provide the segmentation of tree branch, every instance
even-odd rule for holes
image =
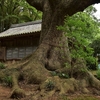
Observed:
[[[46,1],[48,1],[49,2],[51,7],[52,7],[52,9],[56,8],[56,6],[57,6],[60,5],[58,6],[62,9],[60,10],[63,10],[64,13],[69,15],[73,15],[75,13],[79,11],[82,11],[87,7],[91,5],[96,3],[100,3],[100,0],[30,0],[26,0],[29,4],[33,6],[38,10],[43,11],[44,5]]]
[[[96,3],[100,3],[100,0],[61,0],[61,6],[62,6],[65,13],[69,15],[73,15],[75,13],[79,11],[82,11],[87,7],[91,5]]]
[[[43,5],[45,0],[26,0],[30,5],[34,7],[38,10],[43,11]]]

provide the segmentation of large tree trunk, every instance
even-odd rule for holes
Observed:
[[[87,7],[92,4],[100,2],[98,1],[100,0],[94,1],[96,0],[80,0],[82,1],[77,0],[73,1],[75,0],[45,0],[27,0],[28,4],[29,2],[30,4],[43,12],[42,23],[42,30],[40,38],[40,43],[39,47],[35,53],[37,57],[36,58],[42,59],[43,66],[48,69],[53,71],[56,70],[60,69],[65,66],[63,65],[66,63],[68,63],[69,66],[71,63],[71,59],[69,50],[67,41],[67,37],[65,37],[63,32],[58,30],[57,31],[57,26],[65,24],[64,23],[64,19],[65,15],[72,15],[77,12],[80,11],[82,11]],[[41,57],[41,58],[39,57],[40,55]]]
[[[34,53],[30,59],[31,59],[28,65],[29,66],[31,67],[29,67],[25,66],[24,69],[27,70],[25,69],[29,70],[26,68],[31,68],[35,70],[32,70],[32,74],[36,75],[35,74],[35,73],[39,75],[41,75],[37,77],[39,78],[42,74],[44,78],[44,75],[43,74],[47,72],[48,74],[48,70],[51,71],[56,71],[58,72],[64,69],[65,72],[65,63],[68,63],[69,67],[71,63],[71,59],[69,50],[68,46],[67,37],[65,37],[64,32],[57,30],[57,26],[62,25],[64,22],[64,15],[63,15],[64,13],[61,14],[60,9],[55,9],[55,11],[52,11],[51,8],[46,9],[48,8],[46,6],[50,4],[46,3],[44,10],[48,10],[46,11],[44,11],[42,27],[42,32],[40,40],[40,44],[38,48]],[[42,72],[41,70],[42,68]]]
[[[70,92],[78,91],[82,91],[84,93],[89,93],[89,90],[86,88],[89,86],[95,87],[95,88],[99,89],[100,85],[100,82],[95,78],[94,78],[92,74],[91,74],[87,71],[83,61],[81,60],[77,60],[75,63],[75,65],[72,65],[72,63],[69,49],[68,44],[67,37],[65,37],[63,32],[58,30],[57,31],[57,26],[65,24],[64,23],[64,18],[66,14],[71,15],[78,11],[82,10],[91,4],[95,3],[94,2],[94,0],[68,0],[26,0],[32,5],[33,5],[40,10],[43,11],[42,26],[42,30],[40,40],[40,44],[36,51],[30,56],[25,58],[16,65],[14,65],[10,68],[2,71],[2,76],[6,77],[5,76],[4,73],[7,73],[12,76],[13,80],[12,79],[13,91],[11,97],[21,97],[25,96],[25,94],[22,89],[20,89],[18,85],[18,81],[23,75],[23,79],[28,83],[37,84],[39,85],[38,91],[40,92],[35,96],[34,95],[34,100],[41,100],[36,98],[43,98],[45,97],[47,99],[42,99],[44,100],[48,100],[47,98],[48,98],[56,93],[60,95],[63,94]],[[57,76],[60,72],[60,74],[62,73],[68,75],[69,75],[69,79],[62,79]],[[57,75],[56,76],[52,76],[51,74],[52,72],[56,72]],[[72,5],[73,7],[75,9],[72,9]],[[74,77],[71,76],[76,76]],[[82,83],[81,85],[79,84]],[[82,4],[83,2],[83,6]],[[65,64],[66,62],[66,66]]]
[[[37,71],[36,72],[40,74],[40,76],[45,72],[46,74],[46,71],[47,70],[51,71],[59,71],[65,67],[65,63],[68,63],[69,66],[71,62],[71,59],[70,54],[67,41],[67,37],[65,37],[63,32],[58,30],[57,31],[57,26],[62,25],[63,25],[64,21],[65,13],[61,13],[60,9],[62,9],[58,6],[57,8],[53,9],[52,10],[52,6],[50,6],[49,2],[46,2],[44,6],[43,11],[44,15],[43,13],[42,26],[42,31],[40,39],[40,44],[38,48],[34,53],[31,58],[30,65],[31,67],[34,66],[33,64],[38,65],[36,66],[35,65],[34,69],[34,71]],[[41,69],[47,69],[42,72]],[[36,68],[37,69],[39,70],[36,70],[35,70],[35,68],[36,67]],[[27,68],[26,66],[24,69],[26,70],[25,68]],[[41,67],[41,68],[38,67],[42,66]],[[28,65],[29,67],[29,64]]]

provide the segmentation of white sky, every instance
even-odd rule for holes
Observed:
[[[99,20],[100,18],[100,2],[99,4],[95,4],[94,6],[97,10],[97,13],[96,11],[95,15]]]

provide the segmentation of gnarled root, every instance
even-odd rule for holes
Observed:
[[[90,85],[98,89],[100,89],[100,81],[95,77],[94,76],[92,73],[88,72]]]
[[[24,90],[17,87],[18,88],[13,90],[11,95],[10,98],[18,98],[16,99],[21,98],[25,97],[25,92],[23,91]]]
[[[12,76],[12,93],[10,97],[13,98],[18,98],[16,99],[20,98],[25,97],[25,93],[22,88],[21,90],[18,84],[19,73],[15,72],[17,73],[13,73]]]

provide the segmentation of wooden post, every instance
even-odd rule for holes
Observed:
[[[0,60],[5,61],[6,61],[6,47],[0,47]]]

